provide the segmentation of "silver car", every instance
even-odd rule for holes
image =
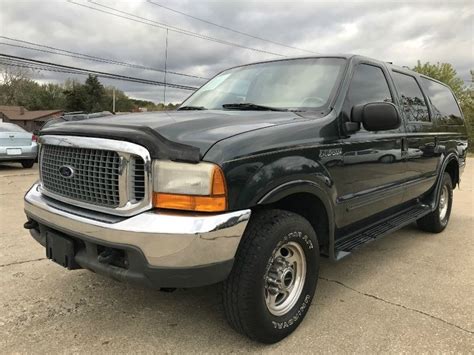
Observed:
[[[36,140],[36,136],[20,127],[17,125],[9,123],[0,123],[0,162],[20,162],[24,168],[31,168],[34,164],[37,157],[38,148]]]

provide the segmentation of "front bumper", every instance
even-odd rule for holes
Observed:
[[[77,250],[74,259],[80,266],[122,281],[129,281],[144,284],[155,288],[164,287],[192,287],[215,283],[224,280],[228,275],[232,267],[235,254],[251,214],[251,210],[245,210],[213,215],[205,214],[166,212],[155,210],[148,211],[128,218],[115,217],[85,210],[58,202],[40,194],[37,183],[25,194],[25,212],[28,218],[35,227],[30,230],[33,237],[45,246],[46,233],[50,232],[59,233],[74,240]],[[113,248],[125,255],[127,268],[99,262],[98,256],[103,248]]]

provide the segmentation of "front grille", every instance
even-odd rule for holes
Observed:
[[[41,174],[43,186],[47,191],[60,196],[94,205],[115,208],[120,205],[119,183],[120,167],[120,157],[116,152],[107,150],[94,149],[49,145],[43,145],[41,159]],[[73,172],[72,177],[65,177],[60,172],[60,167],[69,167]]]
[[[130,177],[131,175],[131,186],[133,186],[131,200],[135,202],[143,200],[145,193],[145,164],[142,158],[138,157],[133,157],[131,160],[131,167],[130,165],[131,172]]]

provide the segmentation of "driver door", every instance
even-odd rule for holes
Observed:
[[[400,127],[393,130],[373,132],[365,130],[362,125],[360,130],[352,134],[344,141],[343,150],[343,174],[340,178],[338,193],[340,202],[344,205],[344,211],[343,225],[346,226],[374,215],[397,205],[401,204],[404,190],[402,182],[406,176],[404,158],[402,154],[402,141],[405,137],[405,130],[403,122]],[[345,113],[349,118],[352,109],[355,105],[373,102],[394,102],[393,90],[388,80],[389,76],[385,68],[376,63],[366,62],[360,62],[355,66],[344,106]],[[385,117],[380,117],[381,121]]]

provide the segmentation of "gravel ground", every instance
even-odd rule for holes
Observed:
[[[441,235],[431,235],[409,226],[379,241],[370,244],[338,263],[323,262],[316,296],[305,320],[294,334],[280,343],[270,346],[259,345],[233,332],[226,323],[216,286],[165,293],[127,286],[84,270],[68,271],[45,259],[43,248],[36,243],[22,227],[25,220],[22,198],[26,190],[37,178],[36,169],[21,169],[14,164],[0,166],[0,353],[27,352],[33,353],[82,352],[166,352],[179,353],[202,352],[265,352],[269,353],[338,352],[374,353],[379,352],[449,352],[472,353],[474,348],[474,159],[470,158],[460,189],[455,190],[453,210],[449,227]]]

